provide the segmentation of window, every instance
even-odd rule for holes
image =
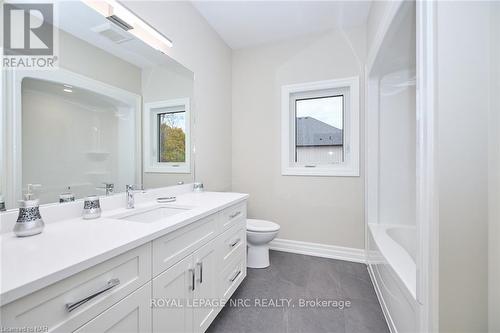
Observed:
[[[163,163],[167,163],[171,162],[178,163],[185,163],[186,159],[186,134],[185,111],[176,111],[168,113],[157,113],[158,119],[157,124],[159,128],[158,129],[159,148],[158,151],[158,162]]]
[[[145,104],[144,133],[145,172],[172,173],[190,173],[190,116],[189,99],[177,99]]]
[[[359,176],[359,109],[358,78],[347,78],[349,79],[334,80],[282,86],[282,175],[340,176]]]

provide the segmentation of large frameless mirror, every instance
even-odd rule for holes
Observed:
[[[147,188],[161,187],[194,181],[194,97],[193,93],[194,73],[163,53],[151,47],[135,36],[82,2],[81,1],[55,2],[58,20],[53,21],[58,43],[58,67],[51,69],[2,69],[2,76],[1,159],[0,193],[4,198],[7,208],[15,208],[28,184],[41,184],[36,193],[42,203],[58,202],[70,193],[77,199],[90,195],[109,195],[124,191],[127,184],[143,185]]]

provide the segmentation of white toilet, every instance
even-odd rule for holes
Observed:
[[[277,223],[264,220],[251,219],[247,219],[247,244],[248,248],[247,259],[247,267],[252,268],[265,268],[270,265],[269,256],[269,244],[278,234],[280,227]]]

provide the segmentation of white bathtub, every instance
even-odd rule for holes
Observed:
[[[416,259],[417,240],[416,227],[410,226],[375,224],[369,224],[368,231],[368,257],[369,271],[389,324],[394,332],[418,332],[418,311],[419,307],[416,297]]]

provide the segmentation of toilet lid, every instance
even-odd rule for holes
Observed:
[[[281,228],[280,227],[279,225],[273,222],[264,220],[251,219],[247,219],[247,229],[248,231],[259,232],[270,232],[277,231]]]

